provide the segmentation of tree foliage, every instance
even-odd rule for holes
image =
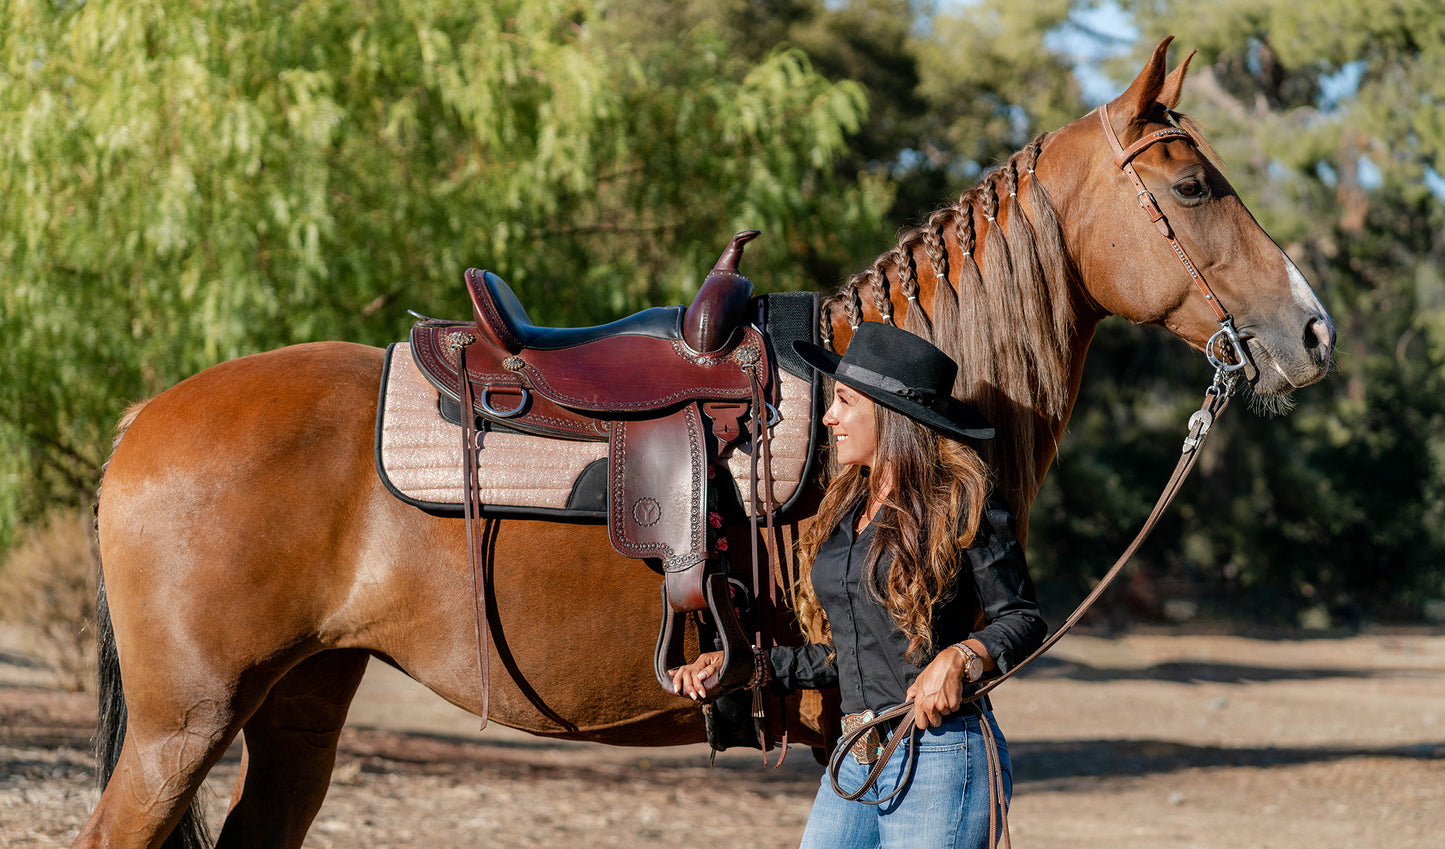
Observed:
[[[350,4],[304,2],[286,10],[256,2],[84,4],[13,1],[0,28],[0,243],[4,382],[0,394],[0,544],[56,502],[77,502],[92,493],[121,408],[217,361],[294,342],[333,337],[381,344],[405,335],[408,307],[436,315],[466,315],[460,275],[469,264],[491,267],[513,283],[539,322],[594,323],[649,305],[684,300],[734,231],[756,226],[767,233],[747,260],[762,285],[780,290],[810,285],[787,257],[883,240],[889,190],[882,179],[839,179],[832,164],[863,119],[866,97],[855,83],[826,81],[799,50],[777,49],[746,60],[735,56],[712,27],[675,31],[667,49],[638,49],[616,34],[607,6],[587,0],[475,3],[404,0]]]

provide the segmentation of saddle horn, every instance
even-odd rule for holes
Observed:
[[[760,234],[760,230],[746,230],[733,237],[704,281],[696,297],[685,313],[683,324],[683,339],[694,353],[702,355],[714,354],[724,349],[737,329],[744,324],[747,305],[753,294],[753,283],[738,270],[744,246]]]

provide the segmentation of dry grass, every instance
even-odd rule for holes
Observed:
[[[75,691],[86,689],[94,681],[95,655],[93,630],[95,610],[96,579],[99,569],[92,515],[88,509],[71,508],[53,512],[44,523],[26,529],[19,542],[0,566],[0,621],[23,628],[32,639],[36,653],[53,668],[62,687]]]

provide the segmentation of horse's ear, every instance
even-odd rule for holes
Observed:
[[[1166,108],[1172,111],[1177,107],[1180,97],[1182,88],[1190,61],[1196,55],[1197,51],[1191,51],[1174,71],[1168,75],[1158,96],[1158,102]]]
[[[1127,90],[1109,104],[1109,112],[1118,133],[1123,139],[1125,128],[1136,119],[1147,114],[1159,100],[1160,94],[1165,87],[1167,49],[1174,36],[1166,36],[1157,45],[1149,61],[1136,77]]]

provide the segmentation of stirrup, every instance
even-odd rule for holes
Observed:
[[[727,577],[719,572],[705,577],[704,594],[708,609],[723,644],[723,661],[720,669],[702,681],[710,699],[745,686],[751,679],[755,668],[752,645],[743,632],[729,594]],[[685,611],[673,610],[665,582],[662,588],[663,617],[655,653],[655,673],[660,686],[669,693],[675,693],[668,670],[684,665]]]

